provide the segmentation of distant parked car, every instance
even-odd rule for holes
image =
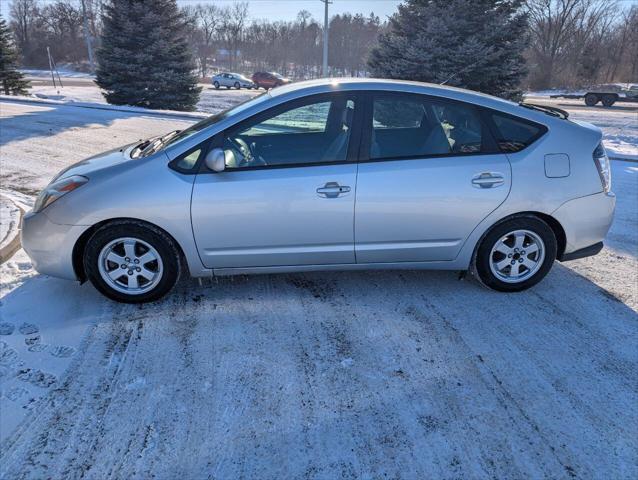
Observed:
[[[246,88],[248,89],[257,88],[255,84],[249,79],[243,75],[235,73],[220,73],[212,77],[211,82],[213,86],[217,89],[223,86],[230,89],[231,87],[237,89]]]
[[[23,217],[21,244],[38,272],[58,277],[92,282],[105,295],[118,301],[135,303],[157,300],[171,289],[182,272],[198,277],[324,270],[401,269],[469,270],[486,286],[509,293],[529,288],[544,278],[556,260],[565,261],[597,254],[612,222],[616,196],[611,192],[610,164],[602,143],[602,131],[592,125],[568,120],[566,112],[550,107],[514,103],[461,89],[410,82],[364,79],[326,79],[284,86],[258,96],[189,127],[101,154],[63,170],[39,195],[32,211]],[[525,297],[509,297],[493,301],[526,303]],[[558,274],[548,289],[561,289],[561,278]]]
[[[257,88],[261,88],[268,89],[287,84],[292,83],[290,79],[286,78],[275,72],[257,72],[253,74],[252,79]]]

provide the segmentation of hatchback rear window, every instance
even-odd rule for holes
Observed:
[[[492,118],[496,129],[497,143],[501,151],[507,153],[511,153],[521,151],[543,135],[547,129],[543,126],[523,119],[497,113],[493,113]]]

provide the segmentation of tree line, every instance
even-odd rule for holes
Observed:
[[[404,0],[391,18],[382,19],[373,13],[333,15],[329,25],[329,67],[331,76],[376,76],[413,79],[461,86],[509,97],[526,88],[582,87],[600,83],[637,81],[638,77],[638,5],[623,8],[619,0]],[[88,69],[87,41],[110,69],[119,62],[124,69],[137,56],[145,57],[139,69],[149,75],[149,51],[173,65],[176,71],[189,71],[187,82],[196,75],[204,78],[221,69],[249,73],[260,70],[275,70],[294,79],[313,78],[321,75],[323,24],[303,9],[292,22],[251,19],[249,2],[238,2],[223,7],[211,1],[179,7],[174,0],[13,0],[9,9],[9,23],[21,65],[27,67],[48,68],[47,46],[58,63]],[[161,46],[171,51],[170,41],[179,46],[172,50],[182,62],[180,66],[162,51]],[[106,57],[110,48],[123,52],[129,51],[131,58]],[[121,81],[132,81],[132,72],[122,72]],[[130,39],[117,38],[124,25]],[[110,72],[98,65],[103,77]],[[158,65],[158,72],[166,71],[166,65]]]

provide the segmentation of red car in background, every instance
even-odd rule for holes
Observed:
[[[288,84],[293,82],[290,79],[286,78],[275,72],[257,72],[253,74],[252,79],[253,83],[259,88],[270,89],[278,86]]]

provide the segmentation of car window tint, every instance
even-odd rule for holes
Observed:
[[[390,128],[415,128],[420,127],[424,112],[423,103],[416,101],[396,100],[386,99],[379,99],[374,101],[374,107],[373,124],[375,129]]]
[[[492,118],[496,128],[497,142],[501,151],[506,152],[518,152],[526,147],[539,137],[543,130],[541,126],[522,119],[517,119],[509,116],[493,113]]]
[[[370,150],[370,158],[375,159],[480,153],[483,147],[483,127],[478,111],[471,105],[414,95],[401,95],[375,98],[373,106],[373,120]]]
[[[317,132],[325,132],[331,102],[328,101],[309,105],[287,111],[275,116],[256,125],[250,130],[245,133],[249,135],[270,134],[287,134]]]
[[[346,160],[355,108],[355,100],[340,96],[332,100],[317,101],[293,107],[251,124],[244,123],[239,129],[226,132],[224,144],[227,161],[227,168],[236,169],[251,167],[260,167],[337,162]]]

